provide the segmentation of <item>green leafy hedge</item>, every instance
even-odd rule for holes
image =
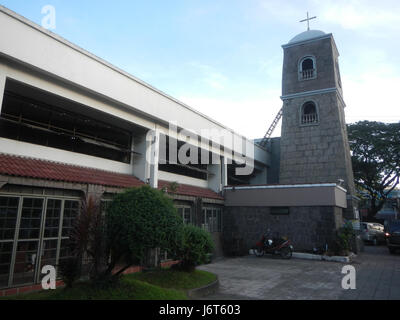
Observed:
[[[183,237],[182,242],[178,250],[178,257],[181,261],[177,267],[182,269],[186,271],[193,271],[196,265],[208,262],[209,255],[214,248],[214,244],[211,237],[210,233],[196,226],[188,224],[183,227]]]

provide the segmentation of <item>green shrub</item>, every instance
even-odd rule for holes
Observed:
[[[146,253],[151,249],[156,248],[173,254],[180,245],[182,241],[182,236],[183,220],[177,213],[176,209],[173,204],[172,200],[159,190],[153,189],[148,186],[137,188],[129,189],[115,197],[108,207],[105,221],[107,244],[108,249],[110,253],[111,261],[107,272],[111,273],[112,269],[119,263],[123,262],[125,266],[117,272],[117,275],[121,273],[129,266],[140,263],[145,257]]]
[[[352,225],[351,222],[347,222],[339,229],[338,229],[336,233],[335,238],[331,243],[329,247],[330,247],[330,252],[335,255],[348,255],[350,250],[351,250],[351,244],[355,235],[355,233]]]
[[[183,240],[181,245],[178,251],[178,257],[181,261],[177,267],[182,269],[186,271],[194,271],[196,265],[208,262],[209,258],[209,254],[213,251],[214,245],[210,233],[196,226],[188,224],[183,227]]]
[[[348,253],[351,249],[351,245],[353,238],[355,235],[355,233],[352,225],[351,222],[346,222],[342,228],[339,231],[338,235],[341,246],[341,247],[344,251]]]

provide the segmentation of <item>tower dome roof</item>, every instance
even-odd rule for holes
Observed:
[[[289,41],[289,43],[293,43],[303,41],[308,40],[320,37],[326,34],[322,31],[318,30],[308,30],[306,31],[301,33],[297,35]]]

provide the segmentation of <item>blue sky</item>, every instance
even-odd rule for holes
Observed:
[[[220,122],[249,138],[262,137],[283,103],[280,99],[283,52],[281,46],[297,34],[306,30],[306,25],[297,21],[304,19],[307,11],[318,19],[310,21],[311,29],[318,29],[333,34],[341,56],[339,60],[345,100],[347,122],[369,120],[396,122],[400,120],[400,105],[397,93],[400,87],[400,1],[310,0],[299,1],[239,0],[205,0],[131,1],[119,0],[111,1],[87,0],[83,1],[69,0],[0,0],[1,4],[35,22],[40,24],[43,17],[41,10],[44,5],[53,5],[56,10],[56,33]],[[272,136],[280,136],[279,126]]]

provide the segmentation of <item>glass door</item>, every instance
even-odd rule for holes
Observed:
[[[18,238],[16,244],[15,255],[12,279],[12,285],[20,285],[33,283],[35,279],[35,272],[37,268],[39,243],[43,212],[44,198],[23,198],[23,199],[19,227]]]
[[[0,196],[0,288],[40,283],[42,278],[41,269],[46,265],[51,265],[56,268],[61,259],[72,255],[69,246],[69,236],[75,220],[79,213],[79,200],[59,199],[29,196]]]
[[[51,265],[57,268],[57,255],[58,249],[60,245],[60,226],[62,219],[62,200],[56,199],[47,199],[44,228],[43,227],[42,236],[40,248],[40,264],[39,268],[37,272],[37,281],[41,283],[41,279],[46,275],[41,273],[43,266],[47,265]]]

